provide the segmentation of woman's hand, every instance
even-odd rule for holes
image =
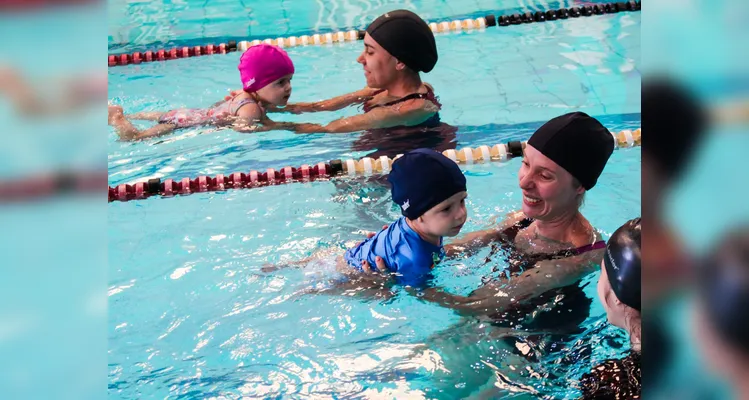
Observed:
[[[269,104],[266,109],[269,112],[281,113],[300,114],[304,113],[299,104],[295,103],[293,104],[288,104],[282,107],[277,106],[272,104]]]
[[[373,271],[370,265],[366,259],[362,263],[362,269],[365,273],[369,274],[373,274],[388,275],[391,273],[384,260],[380,256],[376,256],[375,260],[376,262],[376,271]]]
[[[362,269],[365,273],[370,274],[377,274],[386,275],[390,274],[389,268],[387,266],[384,261],[379,255],[375,258],[377,270],[373,271],[370,265],[367,260],[364,260],[362,264]],[[367,239],[374,237],[377,233],[375,232],[368,232],[366,235]],[[385,230],[390,226],[385,224],[382,229]]]
[[[369,239],[373,237],[378,233],[376,232],[367,232],[366,235],[365,235],[367,239]],[[352,247],[355,247],[359,246],[359,245],[363,242],[358,242],[357,244]],[[384,225],[383,228],[383,230],[388,228],[388,225]]]
[[[224,98],[225,101],[227,101],[231,100],[243,92],[243,90],[239,89],[241,90],[234,90],[230,91],[230,94],[226,95]]]
[[[376,232],[368,232],[366,235],[367,239],[369,239],[373,237],[378,233]],[[383,230],[387,229],[390,226],[388,225],[384,225],[382,229]]]

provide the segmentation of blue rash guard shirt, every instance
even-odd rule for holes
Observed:
[[[361,269],[361,262],[366,259],[372,268],[376,269],[375,257],[380,255],[391,272],[397,273],[397,280],[400,284],[412,286],[422,286],[431,274],[431,270],[444,258],[445,254],[441,237],[439,247],[422,239],[408,224],[405,217],[401,217],[394,223],[371,238],[366,240],[355,247],[346,251],[344,258],[349,265]]]

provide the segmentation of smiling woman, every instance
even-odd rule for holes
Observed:
[[[534,308],[561,293],[569,298],[580,292],[578,285],[582,278],[594,271],[605,245],[600,234],[580,212],[581,199],[585,192],[594,187],[614,149],[614,139],[607,129],[597,120],[581,112],[574,112],[552,119],[538,129],[528,141],[519,173],[519,185],[523,194],[522,211],[513,213],[497,227],[468,234],[462,239],[445,246],[447,255],[453,257],[473,252],[488,245],[499,246],[506,250],[510,267],[503,275],[486,283],[467,296],[453,295],[437,288],[426,289],[422,298],[465,313],[498,316],[513,311],[528,316],[527,307]],[[377,267],[380,271],[388,269],[384,262],[377,260]],[[578,315],[576,322],[580,323],[586,317]],[[543,319],[544,312],[540,312],[535,319]],[[574,312],[587,312],[585,308]],[[500,292],[507,294],[499,297]]]

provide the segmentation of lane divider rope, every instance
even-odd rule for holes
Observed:
[[[202,176],[192,179],[186,177],[179,180],[154,178],[147,181],[133,184],[121,184],[114,187],[108,187],[108,202],[118,201],[122,202],[143,199],[156,195],[166,197],[202,192],[224,191],[228,189],[253,188],[297,182],[305,182],[328,179],[340,175],[350,177],[389,173],[393,162],[399,158],[401,153],[392,159],[384,155],[376,159],[366,157],[359,160],[333,160],[326,163],[322,162],[312,165],[305,164],[298,168],[286,166],[278,170],[271,168],[261,171],[252,170],[248,173],[235,172],[229,175],[219,174],[214,177]],[[486,162],[506,162],[515,157],[522,157],[526,142],[512,141],[505,144],[499,144],[492,146],[483,145],[476,148],[465,147],[459,150],[449,149],[442,153],[460,165],[467,165]],[[627,130],[612,134],[616,143],[616,148],[641,146],[641,128],[634,131]]]
[[[44,173],[12,179],[0,179],[0,204],[25,202],[69,194],[92,193],[100,193],[101,188],[107,180],[107,173],[103,170],[70,170]]]
[[[237,51],[243,52],[249,47],[263,43],[286,47],[333,44],[363,40],[365,34],[365,30],[350,30],[309,35],[273,38],[249,41],[238,41],[231,40],[226,43],[178,47],[151,51],[116,54],[108,54],[108,63],[109,67],[137,64],[158,61],[165,61],[206,55],[221,54]],[[518,13],[498,16],[491,14],[478,18],[427,23],[434,33],[441,33],[477,30],[483,30],[487,27],[516,25],[529,23],[550,21],[554,20],[641,10],[641,1],[630,0],[625,2],[616,2],[558,9],[554,10]]]

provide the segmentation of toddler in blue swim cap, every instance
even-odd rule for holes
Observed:
[[[388,180],[392,187],[391,191],[393,200],[400,208],[403,216],[385,229],[346,252],[343,257],[347,265],[361,269],[363,261],[367,260],[371,266],[376,266],[375,257],[380,256],[392,272],[396,273],[396,279],[399,283],[412,286],[421,286],[429,276],[433,267],[444,258],[443,237],[457,236],[466,221],[467,215],[465,200],[467,196],[466,180],[456,163],[440,153],[430,149],[418,149],[405,154],[394,162]]]

